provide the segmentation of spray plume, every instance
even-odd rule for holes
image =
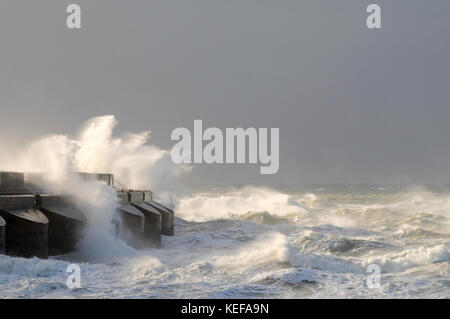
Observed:
[[[90,258],[121,254],[123,253],[125,244],[116,241],[111,231],[111,222],[119,205],[114,189],[108,187],[100,182],[82,182],[74,172],[107,173],[112,173],[120,184],[129,189],[161,189],[168,185],[180,174],[190,170],[187,166],[176,166],[170,161],[170,152],[149,144],[150,131],[126,134],[122,137],[113,137],[113,131],[118,122],[112,114],[91,119],[83,124],[76,138],[72,138],[66,135],[48,135],[24,145],[2,147],[3,151],[0,155],[0,170],[42,174],[42,182],[45,190],[56,194],[69,195],[77,206],[85,212],[88,218],[89,226],[86,231],[85,237],[80,246],[82,255]],[[1,141],[4,146],[7,141]],[[116,250],[122,248],[122,253]]]

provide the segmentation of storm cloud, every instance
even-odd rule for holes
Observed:
[[[19,142],[50,133],[74,134],[81,122],[95,116],[113,113],[119,121],[118,131],[152,131],[152,143],[169,150],[174,143],[170,138],[172,130],[178,127],[193,128],[194,119],[202,119],[205,127],[280,127],[280,169],[277,175],[259,175],[259,165],[199,165],[184,183],[250,183],[267,185],[301,183],[415,183],[446,182],[450,177],[450,2],[445,0],[427,1],[346,1],[190,0],[74,1],[82,7],[82,29],[70,30],[65,26],[67,1],[40,1],[6,0],[0,3],[0,138]],[[373,2],[379,3],[382,10],[382,29],[370,31],[366,26],[366,6]]]

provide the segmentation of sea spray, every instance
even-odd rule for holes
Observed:
[[[237,188],[214,195],[205,193],[193,196],[183,197],[178,201],[176,209],[179,216],[188,220],[203,221],[244,215],[250,212],[268,212],[271,214],[279,216],[296,215],[303,215],[308,214],[309,209],[288,195],[276,190],[263,187],[247,186],[245,187]]]
[[[115,233],[115,226],[112,219],[118,219],[117,212],[119,205],[115,190],[100,182],[87,182],[70,192],[76,206],[87,215],[88,224],[83,237],[79,243],[77,248],[77,256],[83,259],[98,261],[112,261],[118,258],[135,255],[137,252],[118,238]]]
[[[425,188],[399,189],[389,186],[325,185],[319,188],[289,189],[289,194],[275,189],[251,186],[230,189],[218,189],[205,193],[185,195],[177,203],[177,236],[163,238],[165,249],[136,252],[115,237],[111,223],[117,207],[114,190],[98,182],[84,183],[71,173],[79,170],[114,173],[120,182],[153,188],[153,184],[166,185],[172,181],[172,175],[160,184],[158,166],[171,167],[159,152],[154,160],[144,161],[151,146],[144,142],[150,134],[133,134],[119,138],[113,136],[113,129],[117,123],[113,117],[101,117],[88,122],[77,137],[53,135],[16,147],[0,149],[0,168],[5,170],[45,172],[49,192],[68,195],[88,216],[89,226],[75,254],[45,260],[14,258],[0,255],[0,297],[94,297],[225,298],[342,297],[428,297],[449,298],[448,279],[450,275],[449,234],[450,191],[435,192]],[[80,262],[83,289],[69,290],[65,285],[68,262]],[[372,263],[381,267],[381,290],[366,287],[367,267]]]
[[[190,171],[191,167],[184,165],[176,165],[172,163],[169,152],[149,143],[150,131],[146,131],[138,133],[128,133],[118,137],[114,136],[113,132],[118,122],[112,114],[93,118],[85,122],[75,138],[65,135],[58,134],[48,135],[38,139],[18,145],[11,145],[5,141],[0,141],[0,145],[8,146],[0,148],[0,169],[7,171],[32,172],[45,173],[46,179],[51,183],[60,183],[68,173],[75,172],[113,173],[119,186],[131,189],[138,189],[167,190],[179,176]]]
[[[40,177],[39,185],[47,193],[69,196],[75,205],[86,215],[88,223],[84,236],[78,247],[79,257],[91,260],[96,259],[103,260],[137,253],[125,244],[115,238],[112,221],[116,217],[118,202],[115,190],[99,182],[83,182],[75,172],[110,173],[114,174],[118,188],[133,189],[151,189],[159,193],[169,188],[174,179],[181,174],[190,170],[187,166],[175,165],[171,162],[169,152],[149,143],[150,131],[146,131],[139,133],[128,133],[121,137],[114,137],[113,131],[118,122],[114,116],[107,115],[91,119],[84,123],[77,136],[73,138],[66,135],[49,135],[24,144],[8,147],[8,152],[1,151],[0,164],[0,170],[16,171],[30,173],[39,173]]]
[[[113,173],[117,181],[129,188],[136,189],[152,189],[153,191],[167,189],[179,175],[190,171],[190,167],[186,165],[176,165],[171,162],[169,152],[158,147],[149,144],[150,131],[146,131],[139,133],[129,133],[121,137],[113,137],[113,131],[118,123],[114,116],[100,116],[92,119],[84,123],[78,135],[77,142],[78,148],[74,156],[74,166],[78,171],[97,172],[109,172]]]
[[[177,219],[177,236],[164,238],[164,249],[143,251],[129,258],[124,251],[112,252],[125,258],[110,257],[93,264],[90,259],[80,261],[82,272],[82,289],[70,291],[65,286],[67,261],[47,260],[36,264],[25,259],[12,261],[11,257],[0,258],[0,297],[46,297],[161,298],[361,298],[449,298],[448,279],[450,275],[448,204],[450,200],[450,192],[417,191],[412,194],[386,186],[383,191],[371,186],[333,187],[326,185],[326,191],[316,192],[317,186],[300,191],[295,188],[289,190],[289,194],[277,190],[249,191],[218,189],[191,195],[196,199],[204,198],[210,206],[212,217],[201,222],[194,221],[195,214]],[[246,218],[247,214],[233,216],[231,208],[238,212],[259,210],[263,207],[283,223],[268,223]],[[367,287],[368,267],[376,263],[381,269],[381,290]],[[353,220],[353,226],[334,220],[333,216]],[[295,201],[306,204],[308,212],[304,213],[295,205]],[[217,198],[232,205],[213,206]],[[272,195],[277,201],[276,208],[266,201]],[[308,199],[313,197],[314,205],[308,205]],[[189,212],[196,212],[193,204]],[[241,197],[243,206],[237,205]],[[73,258],[72,254],[61,258]],[[286,210],[291,212],[284,216]]]
[[[119,218],[117,211],[119,204],[116,191],[101,181],[83,181],[79,174],[61,171],[64,172],[56,179],[43,178],[46,190],[51,193],[65,196],[87,217],[87,226],[84,230],[80,241],[77,246],[76,257],[83,260],[100,261],[111,261],[121,257],[135,255],[136,251],[128,246],[116,236],[113,220]],[[54,177],[52,173],[50,176]]]
[[[231,253],[225,251],[220,255],[215,258],[214,263],[215,265],[227,268],[246,267],[253,267],[259,263],[276,262],[287,262],[290,254],[290,246],[286,236],[279,233],[268,233],[238,247],[235,247]]]

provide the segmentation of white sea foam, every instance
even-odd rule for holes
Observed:
[[[429,190],[423,187],[396,189],[391,186],[316,187],[287,193],[266,187],[248,186],[230,189],[218,189],[207,193],[181,194],[174,202],[176,213],[175,237],[162,236],[162,248],[137,251],[116,238],[111,231],[111,222],[118,204],[113,190],[100,183],[83,183],[72,175],[72,171],[113,172],[118,181],[130,187],[156,189],[158,194],[170,188],[177,175],[190,170],[184,167],[173,168],[166,151],[148,144],[149,131],[117,137],[112,132],[117,123],[112,115],[93,119],[85,123],[77,136],[54,135],[45,137],[22,147],[24,151],[12,148],[5,154],[0,147],[0,170],[45,171],[49,190],[73,196],[75,202],[88,216],[90,225],[76,252],[49,260],[27,259],[0,256],[0,297],[58,298],[85,297],[141,297],[181,298],[212,297],[236,298],[269,297],[427,297],[450,298],[449,280],[450,268],[450,192]],[[82,288],[71,290],[66,286],[67,266],[74,262],[81,265]],[[369,289],[366,284],[367,268],[372,263],[381,267],[382,289]]]
[[[381,255],[371,256],[365,260],[367,264],[379,264],[385,272],[392,272],[399,271],[423,265],[432,264],[439,262],[450,262],[450,246],[443,244],[432,246],[433,247],[423,247],[425,246],[409,249],[404,249],[398,252],[394,252]]]
[[[280,216],[295,215],[303,215],[308,213],[308,209],[290,196],[278,191],[267,188],[247,186],[242,188],[232,190],[219,194],[200,194],[196,196],[190,196],[182,198],[179,200],[176,208],[179,216],[188,220],[202,221],[239,216],[252,212],[262,212],[267,211],[274,215]]]
[[[148,143],[151,132],[147,131],[140,133],[129,133],[121,137],[115,137],[112,133],[118,122],[113,116],[101,116],[90,120],[84,123],[77,136],[72,138],[66,135],[51,135],[43,137],[24,145],[8,148],[10,152],[1,155],[0,168],[4,170],[41,173],[43,177],[42,183],[50,192],[59,194],[70,195],[74,202],[87,216],[89,225],[77,251],[79,258],[86,258],[90,260],[109,260],[122,257],[135,255],[136,251],[114,237],[111,222],[116,212],[118,205],[115,191],[99,182],[82,182],[74,172],[79,171],[97,173],[113,173],[117,184],[128,189],[150,189],[155,190],[162,189],[178,175],[190,169],[185,166],[173,166],[168,152]]]

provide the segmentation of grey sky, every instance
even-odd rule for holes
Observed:
[[[411,0],[384,1],[212,0],[48,1],[2,0],[0,6],[0,132],[4,138],[13,136],[28,137],[52,132],[73,134],[80,123],[95,115],[114,114],[120,122],[118,132],[152,130],[152,142],[166,149],[174,144],[170,139],[171,130],[180,126],[192,128],[194,119],[202,119],[204,127],[280,127],[280,172],[273,176],[259,176],[259,166],[215,165],[195,168],[192,182],[258,183],[268,185],[283,183],[338,182],[449,182],[450,175],[450,0],[423,1]],[[72,1],[82,6],[82,30],[67,30],[65,8]],[[365,8],[370,3],[379,3],[382,8],[382,30],[367,30]]]

